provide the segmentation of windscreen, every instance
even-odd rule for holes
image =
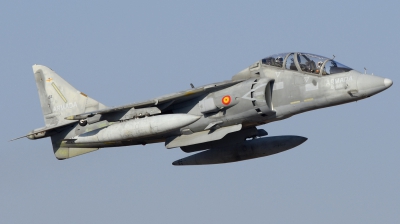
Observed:
[[[338,73],[347,72],[353,69],[344,65],[333,60],[330,60],[326,62],[324,68],[322,72],[322,75],[329,75]]]

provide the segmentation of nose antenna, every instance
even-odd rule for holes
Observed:
[[[365,73],[363,74],[367,74],[367,70],[364,66]]]
[[[335,56],[334,54],[332,60],[336,57]]]

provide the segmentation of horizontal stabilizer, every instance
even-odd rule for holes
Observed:
[[[52,131],[54,131],[58,129],[63,128],[69,125],[74,125],[72,124],[77,123],[77,121],[70,121],[70,122],[55,126],[45,127],[39,128],[34,130],[25,135],[8,141],[12,141],[27,137],[32,140],[35,139],[46,137],[50,136]]]
[[[54,148],[54,153],[56,158],[60,160],[62,160],[77,156],[91,152],[98,150],[98,148],[75,148],[61,147],[59,148]]]

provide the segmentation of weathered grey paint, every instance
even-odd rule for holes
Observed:
[[[256,138],[262,135],[252,135],[248,133],[264,131],[255,129],[256,126],[288,118],[294,115],[308,111],[356,101],[363,99],[383,91],[392,85],[392,81],[381,77],[363,74],[351,69],[327,76],[323,69],[310,72],[301,71],[303,65],[298,62],[299,53],[287,54],[283,61],[283,66],[279,67],[263,64],[262,60],[257,62],[233,76],[232,80],[208,85],[159,97],[142,102],[130,104],[119,107],[109,108],[87,96],[73,87],[53,71],[43,65],[34,65],[33,69],[46,126],[31,132],[25,137],[36,139],[51,136],[54,151],[57,158],[64,159],[90,152],[103,147],[108,147],[165,142],[167,148],[179,147],[188,152],[209,149],[213,147],[223,148],[231,142],[239,144],[250,144],[246,139],[250,135]],[[152,131],[150,123],[156,124],[158,120],[163,120],[163,131]],[[162,119],[169,116],[183,116],[182,119]],[[195,118],[190,122],[183,121],[185,116]],[[125,133],[147,133],[148,130],[150,134],[127,134]],[[324,65],[331,59],[325,59]],[[285,68],[286,64],[290,65],[289,69]],[[268,140],[258,140],[262,142]],[[208,152],[203,155],[212,153]]]
[[[200,118],[199,116],[190,115],[186,114],[170,114],[166,115],[163,115],[147,117],[140,119],[133,119],[121,122],[114,124],[88,132],[83,133],[76,136],[67,141],[67,143],[72,145],[84,143],[93,143],[110,142],[119,141],[152,136],[178,129],[194,122]]]

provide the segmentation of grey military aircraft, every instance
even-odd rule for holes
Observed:
[[[34,130],[24,136],[32,140],[50,137],[55,157],[61,160],[95,151],[101,148],[164,142],[167,149],[179,147],[186,153],[199,152],[176,161],[172,165],[194,165],[228,163],[272,155],[296,147],[308,139],[300,136],[283,136],[267,137],[267,131],[255,127],[271,122],[282,120],[303,112],[361,100],[385,90],[393,84],[390,79],[361,73],[332,59],[314,54],[294,52],[273,55],[256,62],[233,76],[231,80],[207,85],[176,93],[166,95],[149,100],[117,107],[108,107],[77,90],[48,67],[34,64],[33,69],[45,123],[45,127]]]

